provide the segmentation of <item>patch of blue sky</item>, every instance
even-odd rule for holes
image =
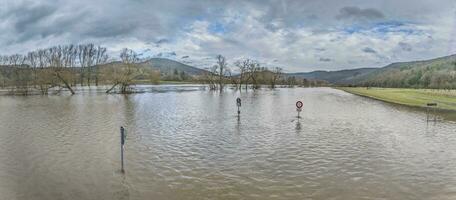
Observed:
[[[211,23],[208,28],[208,31],[212,33],[219,34],[221,34],[226,33],[227,29],[226,28],[223,24],[219,22],[214,22],[216,23]]]
[[[386,35],[392,33],[402,33],[408,35],[419,35],[424,34],[424,31],[417,28],[414,23],[409,22],[391,21],[387,21],[389,22],[384,22],[376,23],[369,25],[359,26],[361,25],[356,25],[345,27],[341,30],[346,34],[365,33],[372,33],[380,35]]]
[[[361,32],[365,30],[367,30],[367,29],[360,27],[355,25],[355,26],[344,27],[342,30],[344,32],[348,34],[352,34]]]
[[[194,19],[190,18],[189,21],[202,21],[206,19],[207,18],[203,15],[198,15],[194,17],[192,18]]]
[[[376,32],[381,33],[403,33],[407,35],[419,35],[424,33],[424,31],[419,29],[412,23],[400,22],[396,21],[392,21],[390,22],[386,22],[378,23],[373,26],[373,30]]]

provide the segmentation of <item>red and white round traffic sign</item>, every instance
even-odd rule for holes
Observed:
[[[298,108],[302,108],[303,107],[303,103],[301,101],[297,101],[296,104],[297,109]]]

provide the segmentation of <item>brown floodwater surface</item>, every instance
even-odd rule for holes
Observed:
[[[456,199],[456,125],[454,121],[441,120],[435,123],[426,123],[426,113],[357,96],[329,88],[303,88],[250,91],[241,93],[229,90],[222,93],[207,91],[198,86],[141,86],[146,93],[127,95],[107,95],[100,92],[82,92],[73,96],[36,96],[22,97],[0,96],[0,200],[38,200],[61,199],[69,200],[128,199],[136,200],[159,199],[394,199]],[[120,173],[120,126],[124,126],[127,131],[125,150],[125,174]],[[301,119],[297,121],[295,103],[298,99],[304,103]],[[242,97],[241,117],[237,118],[236,97]]]

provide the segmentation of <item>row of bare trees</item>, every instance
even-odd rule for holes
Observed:
[[[0,63],[3,67],[3,82],[2,87],[6,86],[9,79],[9,86],[13,86],[12,89],[19,93],[27,94],[32,89],[39,89],[43,94],[47,93],[48,89],[57,86],[66,88],[73,94],[75,93],[72,87],[78,83],[75,75],[79,74],[79,83],[82,87],[85,81],[89,87],[92,82],[91,78],[95,78],[95,85],[98,85],[99,75],[99,71],[97,65],[105,64],[108,60],[107,48],[90,44],[82,44],[80,45],[61,45],[29,52],[26,55],[16,54],[5,56],[0,56]]]
[[[25,55],[17,54],[6,56],[0,56],[0,87],[9,89],[16,94],[28,95],[31,90],[38,91],[42,94],[48,94],[50,89],[59,92],[63,89],[75,94],[74,86],[89,86],[102,84],[108,86],[106,93],[116,92],[121,93],[128,93],[133,92],[132,86],[139,80],[147,79],[149,83],[157,83],[160,79],[160,72],[147,65],[135,51],[126,48],[122,50],[119,56],[120,62],[108,62],[109,58],[105,47],[97,46],[90,44],[80,45],[61,45],[29,52]],[[240,90],[257,89],[264,85],[274,88],[278,85],[295,85],[304,80],[298,80],[294,77],[287,77],[283,75],[282,68],[276,67],[270,69],[261,66],[259,62],[249,59],[237,60],[231,68],[223,55],[217,55],[215,64],[201,79],[208,84],[211,90],[223,90],[227,84],[231,84],[236,89]]]
[[[279,67],[274,67],[270,68],[261,66],[259,62],[248,58],[235,61],[230,68],[225,57],[219,54],[216,58],[216,65],[208,69],[208,71],[204,76],[203,80],[208,84],[210,90],[223,90],[226,84],[230,84],[237,90],[247,90],[250,88],[254,90],[266,85],[270,88],[275,88],[279,85],[286,87],[293,87],[297,86],[308,87],[313,87],[327,85],[328,82],[316,80],[309,80],[292,76],[287,76],[283,73],[283,69]]]
[[[216,65],[210,68],[205,75],[204,79],[209,86],[210,90],[220,90],[220,91],[224,89],[225,84],[229,84],[233,85],[235,89],[241,90],[243,89],[248,90],[248,88],[257,89],[262,85],[269,85],[270,88],[275,88],[279,83],[283,84],[284,77],[282,68],[276,67],[269,69],[266,67],[261,67],[260,63],[256,61],[249,59],[245,59],[234,62],[234,67],[233,69],[229,67],[225,57],[219,54],[216,58]],[[236,74],[232,71],[236,70]]]
[[[54,91],[60,92],[64,89],[68,90],[71,94],[75,94],[74,86],[91,86],[92,83],[98,86],[100,81],[105,85],[113,85],[105,92],[109,93],[114,92],[127,93],[131,91],[131,86],[138,77],[149,80],[152,82],[158,82],[160,76],[159,72],[146,67],[142,67],[142,62],[137,53],[129,49],[123,49],[120,54],[120,62],[114,62],[108,65],[108,56],[106,47],[97,46],[90,44],[84,44],[80,45],[62,45],[34,51],[30,52],[25,55],[17,54],[6,56],[0,56],[0,87],[9,89],[11,93],[18,94],[27,95],[33,90],[38,91],[42,94],[48,94],[49,89],[56,88]]]

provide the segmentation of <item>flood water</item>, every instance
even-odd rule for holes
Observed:
[[[303,88],[251,91],[241,93],[229,90],[223,93],[207,91],[195,86],[159,86],[154,92],[128,95],[110,95],[94,92],[88,92],[71,96],[58,96],[0,97],[0,200],[28,199],[40,200],[59,199],[69,200],[104,199],[271,199],[456,199],[456,122],[443,120],[426,124],[426,113],[357,96],[329,88]],[[127,129],[127,139],[125,149],[125,174],[120,173],[120,125]],[[298,99],[304,102],[302,118],[297,121],[295,103]],[[241,115],[238,120],[235,100],[239,95],[242,99]]]

